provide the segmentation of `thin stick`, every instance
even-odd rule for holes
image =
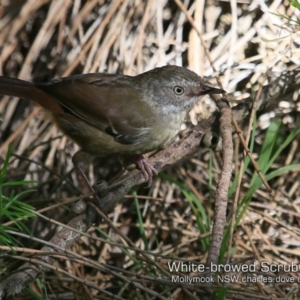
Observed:
[[[238,135],[241,140],[242,144],[254,167],[266,188],[269,193],[272,194],[272,190],[268,184],[258,165],[252,155],[242,135],[241,130],[236,120],[232,114],[232,121],[236,131]],[[215,67],[208,48],[206,43],[203,38],[202,34],[197,27],[193,19],[183,4],[180,0],[175,0],[175,1],[178,6],[183,12],[191,25],[197,33],[200,39],[208,59],[214,72],[218,72],[217,71]],[[223,87],[221,81],[218,75],[216,75],[216,79],[218,84],[222,89]]]

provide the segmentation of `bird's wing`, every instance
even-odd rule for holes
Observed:
[[[127,76],[95,73],[97,74],[88,74],[71,77],[54,81],[50,83],[38,85],[39,88],[54,96],[67,112],[72,113],[86,122],[113,136],[116,141],[122,144],[137,144],[141,143],[147,139],[153,120],[153,114],[149,106],[146,102],[141,100],[140,95],[131,85]]]

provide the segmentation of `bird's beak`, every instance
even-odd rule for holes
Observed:
[[[201,95],[212,94],[220,94],[218,93],[222,94],[227,92],[226,91],[222,89],[217,88],[206,85],[204,85],[203,84],[202,89],[199,94]]]

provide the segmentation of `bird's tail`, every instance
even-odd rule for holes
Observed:
[[[40,89],[33,83],[18,79],[8,77],[0,76],[0,95],[4,95],[13,96],[30,100],[38,104],[47,110],[53,113],[59,113],[63,112],[62,108],[55,97],[47,93]]]

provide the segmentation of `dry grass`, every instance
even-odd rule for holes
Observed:
[[[220,74],[223,87],[238,100],[247,98],[254,88],[254,96],[261,84],[265,83],[266,71],[276,76],[300,64],[299,25],[272,13],[299,20],[299,12],[286,1],[219,2],[190,0],[183,1],[207,42],[217,75],[209,63],[197,35],[183,13],[173,1],[106,0],[56,0],[6,0],[0,4],[0,61],[2,75],[38,82],[77,73],[97,72],[122,73],[133,75],[155,67],[170,64],[182,65],[211,78]],[[101,232],[93,226],[72,248],[75,258],[68,253],[59,257],[51,270],[45,273],[39,287],[36,281],[29,286],[42,298],[63,299],[200,299],[208,292],[206,284],[172,283],[168,262],[181,261],[202,264],[206,262],[214,205],[212,195],[218,181],[222,163],[221,155],[202,148],[197,156],[167,170],[164,175],[156,179],[150,190],[141,187],[117,205],[109,216],[115,228],[106,224],[100,226]],[[214,299],[222,299],[222,288],[227,287],[226,299],[299,299],[298,284],[300,272],[278,270],[266,272],[259,267],[267,262],[273,265],[300,265],[300,233],[299,229],[300,205],[299,138],[297,134],[271,165],[268,174],[285,166],[296,166],[269,180],[274,192],[272,196],[250,181],[256,172],[250,164],[243,176],[238,199],[246,208],[233,235],[230,264],[256,265],[256,272],[224,272],[223,275],[240,275],[238,280],[232,279],[226,286],[216,280],[212,287],[220,293]],[[30,184],[37,190],[21,199],[31,205],[48,220],[40,217],[25,222],[30,231],[17,238],[24,245],[23,257],[4,256],[1,276],[16,270],[25,258],[39,248],[55,234],[57,223],[66,224],[73,216],[66,201],[80,195],[70,157],[78,148],[47,121],[43,120],[40,109],[23,100],[3,97],[0,103],[1,131],[0,155],[3,159],[11,142],[13,154],[7,175],[7,181],[26,180],[38,180],[38,184]],[[253,143],[253,153],[263,165],[265,158],[270,160],[292,131],[299,129],[299,95],[272,102],[268,108],[258,112],[258,122]],[[93,183],[110,178],[118,172],[118,164],[113,159],[96,162],[88,171]],[[192,121],[206,117],[216,108],[209,99],[204,99],[191,114]],[[243,155],[243,150],[236,138],[233,178],[238,174]],[[274,149],[269,156],[262,152],[266,140],[274,143]],[[271,124],[277,134],[273,135],[267,130],[275,117],[283,122],[281,127]],[[15,299],[34,299],[27,291]],[[232,216],[232,193],[229,202],[228,221]],[[187,272],[183,275],[201,277],[200,272]],[[138,249],[145,252],[147,256],[138,255]],[[1,253],[11,253],[3,246]],[[28,187],[15,188],[17,193]],[[290,282],[276,283],[285,278]],[[6,189],[2,192],[7,196],[10,190]],[[249,199],[244,198],[253,189]],[[263,278],[272,281],[264,283]]]

